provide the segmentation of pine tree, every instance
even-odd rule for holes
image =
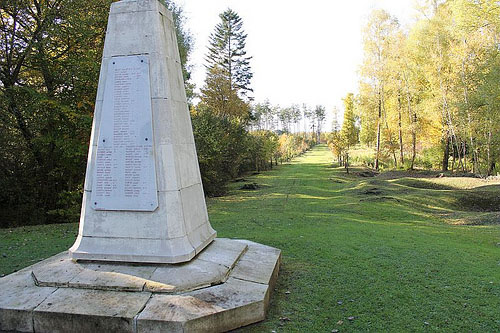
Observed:
[[[219,15],[221,22],[215,26],[215,31],[210,35],[209,46],[209,51],[206,57],[208,74],[217,66],[221,67],[227,74],[231,89],[237,90],[239,95],[244,99],[248,99],[248,93],[253,91],[250,87],[250,82],[253,76],[250,65],[250,61],[251,57],[247,56],[245,48],[247,35],[243,29],[243,24],[242,20],[236,12],[230,9],[228,9]]]

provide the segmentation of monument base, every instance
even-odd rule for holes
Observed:
[[[140,332],[160,331],[177,332],[223,332],[263,320],[267,310],[271,293],[278,274],[281,255],[280,250],[253,242],[242,240],[216,239],[201,253],[188,263],[180,264],[149,264],[145,265],[116,263],[71,261],[67,251],[0,279],[0,331],[43,332],[80,332],[84,331],[101,332],[109,331]]]

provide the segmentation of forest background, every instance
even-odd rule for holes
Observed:
[[[292,105],[285,107],[253,101],[251,83],[252,76],[251,59],[245,51],[246,35],[242,21],[236,12],[229,9],[220,14],[220,23],[214,28],[207,52],[206,79],[199,95],[194,95],[189,58],[193,45],[192,37],[185,27],[185,17],[181,8],[172,2],[166,2],[174,15],[181,59],[205,193],[212,196],[224,194],[229,181],[247,172],[265,170],[297,156],[318,142],[328,142],[335,157],[348,167],[351,149],[361,146],[369,153],[357,158],[358,162],[374,168],[429,168],[472,173],[482,176],[496,174],[500,147],[499,120],[499,47],[500,11],[496,0],[456,0],[452,1],[422,1],[419,8],[422,17],[408,29],[401,27],[395,18],[382,10],[373,11],[364,31],[365,58],[361,68],[359,91],[345,96],[344,120],[342,124],[334,120],[332,133],[323,132],[326,109],[322,106]],[[84,2],[64,0],[16,0],[0,2],[0,183],[0,227],[78,221],[84,174],[108,10],[111,0]]]

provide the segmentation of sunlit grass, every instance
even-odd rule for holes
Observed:
[[[381,177],[362,178],[354,174],[347,175],[343,168],[333,168],[331,155],[325,146],[320,146],[290,163],[256,176],[245,176],[246,181],[266,185],[256,190],[240,190],[242,182],[231,183],[229,196],[208,199],[209,216],[220,237],[243,238],[280,248],[283,254],[283,262],[267,321],[241,329],[250,332],[330,332],[334,329],[344,332],[412,332],[416,331],[483,332],[500,331],[500,232],[498,211],[478,211],[491,208],[498,196],[498,185],[492,183],[482,184],[475,179],[421,178],[407,178],[385,179]],[[76,224],[0,230],[0,254],[5,253],[8,257],[0,257],[0,272],[5,274],[69,247],[76,233]],[[475,199],[484,199],[484,207]],[[352,172],[360,172],[362,168],[354,168]]]

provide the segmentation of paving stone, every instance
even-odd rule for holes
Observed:
[[[37,284],[40,286],[67,287],[69,283],[73,278],[84,270],[84,265],[72,261],[67,251],[49,259],[45,265],[40,265],[33,267],[32,272]]]
[[[142,292],[123,292],[77,289],[68,288],[60,288],[52,294],[41,304],[34,310],[34,332],[134,332],[134,318],[146,304],[152,293]]]
[[[195,258],[197,259],[212,262],[223,265],[230,269],[232,269],[237,262],[247,249],[248,245],[242,242],[229,239],[217,238],[201,253]]]
[[[69,287],[74,288],[106,290],[123,291],[142,291],[147,279],[142,278],[131,275],[109,271],[98,271],[91,269],[85,269],[69,282]]]
[[[248,249],[247,251],[238,262],[231,273],[231,277],[259,283],[268,284],[273,280],[273,276],[277,275],[281,258],[281,250],[246,240],[240,240],[238,241],[248,245]]]
[[[273,285],[277,277],[280,259],[280,250],[248,241],[219,239],[207,250],[188,263],[171,265],[167,264],[147,265],[79,262],[74,265],[83,269],[67,283],[68,278],[75,272],[65,252],[0,279],[0,331],[8,330],[46,332],[132,332],[135,328],[140,332],[222,332],[250,324],[264,319]],[[36,286],[31,272],[47,278],[48,283],[61,282],[61,288]],[[55,272],[53,280],[49,279],[51,269]],[[249,247],[240,257],[238,253]],[[236,265],[230,262],[239,258]],[[228,267],[234,266],[232,272]]]
[[[256,283],[230,278],[226,283],[216,286],[180,295],[154,295],[148,303],[137,319],[137,332],[223,332],[265,319],[265,303],[268,299],[268,286]]]
[[[32,312],[39,304],[56,290],[56,288],[48,287],[40,287],[36,286],[31,275],[31,270],[23,270],[0,279],[0,331],[10,331],[33,332],[33,319]]]
[[[207,287],[216,284],[221,283],[225,281],[230,270],[223,265],[201,260],[194,260],[186,264],[172,265],[158,267],[152,275],[149,281],[146,283],[145,290],[157,292],[176,292],[187,291]]]

